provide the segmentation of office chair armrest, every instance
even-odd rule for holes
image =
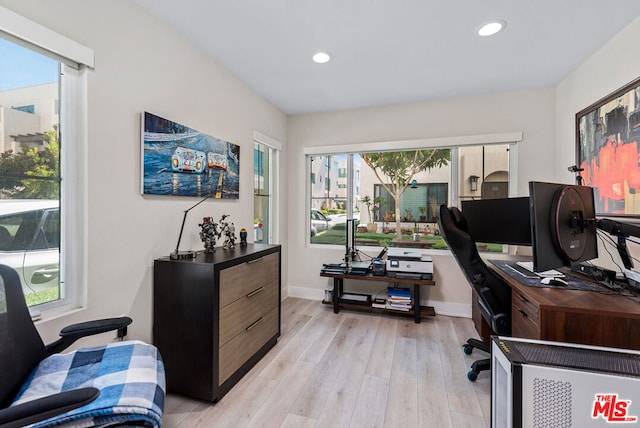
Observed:
[[[61,352],[79,339],[88,336],[102,333],[117,330],[117,337],[122,338],[127,334],[127,326],[132,323],[131,317],[120,317],[118,318],[111,318],[91,321],[74,324],[63,328],[60,333],[61,338],[54,342],[46,346],[47,355],[50,355]]]
[[[0,410],[0,425],[4,428],[23,427],[41,421],[48,419],[74,409],[85,405],[96,399],[100,394],[99,390],[92,387],[87,387],[63,392],[27,402]]]

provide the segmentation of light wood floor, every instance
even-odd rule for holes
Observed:
[[[490,402],[490,375],[484,371],[474,383],[467,380],[466,373],[474,359],[487,356],[478,350],[471,356],[465,356],[460,345],[469,337],[478,337],[470,319],[439,316],[415,324],[411,318],[347,311],[333,314],[332,308],[317,301],[288,298],[283,301],[281,337],[277,345],[218,403],[214,404],[171,394],[167,396],[163,424],[164,428],[213,427],[390,427],[489,428]]]

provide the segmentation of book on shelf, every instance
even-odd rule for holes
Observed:
[[[411,310],[412,306],[411,304],[396,304],[389,302],[387,302],[386,309],[400,311],[406,311],[404,312]]]
[[[411,298],[411,293],[409,289],[410,288],[404,288],[388,287],[387,291],[388,295],[391,299],[393,297],[404,298]]]
[[[409,303],[413,300],[411,298],[397,297],[389,297],[389,299],[391,302],[400,303]]]
[[[377,308],[382,308],[382,309],[386,308],[387,300],[383,298],[375,298],[372,302],[372,307]]]

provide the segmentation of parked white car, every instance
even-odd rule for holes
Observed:
[[[332,220],[327,217],[317,209],[311,209],[311,237],[315,236],[317,233],[325,231],[331,228],[330,224],[329,224]]]
[[[50,287],[59,286],[59,264],[60,254],[59,250],[60,232],[59,204],[58,200],[0,200],[0,263],[14,268],[19,274],[25,293],[42,290]]]

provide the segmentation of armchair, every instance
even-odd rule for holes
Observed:
[[[470,285],[475,291],[478,297],[478,305],[483,318],[491,328],[493,334],[504,336],[511,336],[511,288],[496,274],[487,266],[478,253],[475,242],[467,232],[466,220],[458,208],[440,205],[439,227],[442,235],[466,277]],[[490,358],[475,361],[467,375],[469,380],[475,381],[480,371],[490,370]],[[490,349],[488,344],[471,337],[463,346],[465,354],[470,355],[475,347],[489,353]]]
[[[121,339],[126,335],[127,327],[132,321],[129,317],[114,318],[75,324],[61,330],[60,339],[47,346],[42,341],[29,314],[18,275],[12,268],[0,264],[0,427],[21,427],[32,424],[36,427],[49,427],[72,422],[92,426],[101,424],[154,427],[160,426],[163,412],[165,391],[164,370],[161,358],[155,347],[138,341],[115,342],[104,346],[85,348],[65,354],[57,354],[82,337],[115,330]]]

